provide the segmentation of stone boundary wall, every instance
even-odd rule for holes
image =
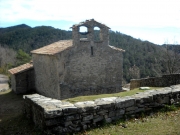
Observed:
[[[135,88],[146,86],[153,87],[168,87],[172,85],[180,84],[180,74],[172,74],[168,75],[164,75],[161,77],[154,77],[139,79],[131,79],[130,84],[130,90],[131,90]]]
[[[146,92],[138,93],[132,96],[120,97],[113,97],[103,98],[97,99],[93,101],[78,102],[74,104],[71,103],[45,97],[38,94],[26,95],[24,97],[24,110],[25,114],[28,118],[32,119],[36,126],[38,126],[45,131],[49,133],[58,134],[64,134],[78,132],[89,128],[94,127],[102,122],[110,123],[126,116],[142,112],[153,110],[155,108],[161,107],[165,104],[171,104],[176,103],[180,101],[180,84],[169,87],[166,87],[159,90],[147,90]]]

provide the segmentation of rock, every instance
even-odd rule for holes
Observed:
[[[97,99],[94,101],[97,106],[101,106],[99,107],[105,109],[107,108],[111,108],[109,107],[113,108],[115,103],[115,101],[117,97],[108,97],[106,98],[101,98]]]
[[[125,124],[120,125],[124,128],[127,128],[127,125]]]
[[[124,97],[120,97],[116,98],[115,103],[115,107],[118,108],[124,108],[129,107],[135,105],[135,98],[128,96]]]
[[[149,90],[151,88],[149,87],[141,87],[138,89],[143,90]]]
[[[80,112],[85,112],[91,110],[93,110],[97,108],[97,105],[93,102],[95,101],[86,101],[84,102],[78,102],[74,104],[75,108],[76,106]]]

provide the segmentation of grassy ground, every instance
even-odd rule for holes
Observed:
[[[148,91],[146,90],[139,90],[139,88],[136,88],[136,89],[129,91],[122,92],[110,94],[93,95],[89,96],[80,96],[73,98],[66,99],[63,101],[67,101],[72,103],[84,101],[94,100],[99,98],[110,97],[119,97],[130,96],[140,92]],[[155,89],[159,90],[161,87],[150,87],[150,90]]]
[[[103,126],[76,134],[79,135],[124,135],[176,135],[180,135],[180,108],[175,111],[167,112],[166,113],[166,110],[161,111],[163,112],[151,113],[151,115],[146,115],[142,113],[138,118],[132,118],[128,120],[122,120],[112,124],[106,124]],[[43,135],[44,133],[34,126],[32,122],[24,117],[22,111],[23,106],[23,102],[22,95],[16,95],[12,92],[10,90],[5,92],[0,92],[0,135]],[[135,93],[139,91],[134,91]],[[124,91],[123,94],[125,94],[126,95]]]

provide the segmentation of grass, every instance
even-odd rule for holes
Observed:
[[[128,91],[116,93],[110,94],[104,94],[96,95],[84,96],[80,96],[73,98],[71,98],[63,100],[63,101],[67,101],[72,103],[86,101],[90,101],[91,99],[91,101],[99,98],[112,97],[119,97],[130,96],[140,92],[148,91],[146,90],[139,90],[139,88],[136,88],[136,89]],[[157,90],[163,87],[150,87],[150,90],[154,89],[158,89]]]
[[[137,118],[133,118],[126,120],[121,120],[115,123],[111,124],[106,124],[103,126],[97,127],[97,128],[86,131],[81,132],[76,134],[77,135],[128,135],[180,135],[180,131],[179,127],[180,123],[180,108],[177,108],[173,106],[165,106],[167,107],[162,109],[158,112],[154,112],[150,115],[144,114],[143,113]],[[17,95],[12,92],[12,91],[9,90],[5,92],[0,92],[0,135],[44,135],[45,133],[34,126],[34,124],[29,120],[25,118],[22,112],[23,104],[23,100],[22,95]],[[132,91],[129,93],[123,92],[121,96],[125,95],[134,94],[141,91],[142,90],[134,90],[136,91]],[[123,128],[126,126],[128,128]],[[118,95],[113,95],[116,96]]]

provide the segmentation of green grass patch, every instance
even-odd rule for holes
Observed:
[[[91,101],[99,98],[112,97],[119,97],[130,96],[140,92],[148,91],[146,90],[139,90],[139,88],[137,88],[129,91],[128,91],[116,93],[108,94],[91,95],[87,96],[80,96],[76,97],[63,100],[63,101],[67,101],[72,103],[86,101]],[[157,89],[157,90],[163,87],[150,87],[150,90]]]

